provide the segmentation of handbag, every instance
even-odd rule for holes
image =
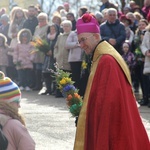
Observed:
[[[6,150],[8,145],[8,141],[4,134],[3,133],[2,129],[2,125],[0,125],[0,150]]]

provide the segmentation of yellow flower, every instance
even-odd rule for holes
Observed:
[[[82,68],[85,69],[87,68],[87,64],[84,60],[82,63]]]
[[[37,39],[36,41],[37,45],[41,46],[42,44],[43,46],[43,43],[41,39]]]
[[[70,83],[71,82],[71,78],[66,77],[65,79],[67,83]]]
[[[65,85],[67,83],[64,77],[60,82],[61,85]]]
[[[32,41],[31,44],[32,45],[35,47],[36,45],[36,43]]]

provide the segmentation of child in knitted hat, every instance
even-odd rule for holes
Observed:
[[[31,137],[25,126],[25,122],[22,116],[19,114],[18,109],[20,107],[21,93],[19,87],[9,78],[7,76],[6,78],[4,73],[0,71],[0,124],[3,128],[3,132],[6,137],[8,141],[8,146],[7,150],[13,149],[24,150],[30,150],[28,149],[34,150],[35,148],[35,143],[33,139]]]

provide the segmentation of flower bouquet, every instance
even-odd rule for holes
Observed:
[[[57,64],[55,64],[56,72],[53,71],[56,82],[58,86],[58,88],[62,93],[62,94],[66,99],[67,105],[69,109],[69,110],[73,117],[79,116],[80,111],[83,103],[82,98],[78,93],[78,89],[75,88],[73,84],[75,83],[71,80],[70,75],[70,73],[68,72],[62,71],[64,70],[59,69]]]
[[[31,42],[31,46],[32,44],[36,49],[36,51],[40,51],[46,54],[50,49],[50,47],[48,43],[45,39],[37,38],[35,40]]]

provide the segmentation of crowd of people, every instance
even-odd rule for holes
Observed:
[[[57,7],[57,9],[50,20],[47,14],[41,11],[39,7],[30,5],[27,10],[17,6],[13,7],[10,14],[6,14],[6,8],[1,8],[0,19],[0,70],[4,72],[9,77],[16,82],[17,82],[21,90],[31,91],[32,90],[38,90],[40,95],[54,95],[57,97],[63,97],[59,91],[50,71],[51,69],[55,70],[54,63],[58,62],[58,67],[66,71],[70,72],[75,85],[79,90],[80,95],[84,96],[87,81],[90,68],[90,64],[89,62],[90,56],[87,56],[81,47],[77,37],[76,24],[76,19],[82,16],[86,13],[89,12],[95,17],[99,24],[101,38],[111,44],[122,56],[128,65],[130,70],[134,92],[139,92],[140,88],[142,91],[142,99],[138,100],[141,105],[148,105],[150,108],[150,82],[149,75],[150,71],[149,66],[149,49],[150,45],[148,44],[150,25],[149,26],[150,18],[150,4],[149,0],[144,0],[144,5],[141,9],[133,0],[120,11],[118,7],[107,0],[102,0],[102,4],[99,11],[95,12],[90,12],[87,6],[80,7],[78,11],[78,16],[75,16],[72,12],[69,3],[65,3]],[[45,53],[38,51],[34,53],[32,52],[35,48],[31,43],[32,40],[36,40],[38,38],[45,39],[49,44],[49,52]],[[40,92],[43,87],[44,82],[46,87],[44,92]],[[86,39],[82,39],[83,43]]]

